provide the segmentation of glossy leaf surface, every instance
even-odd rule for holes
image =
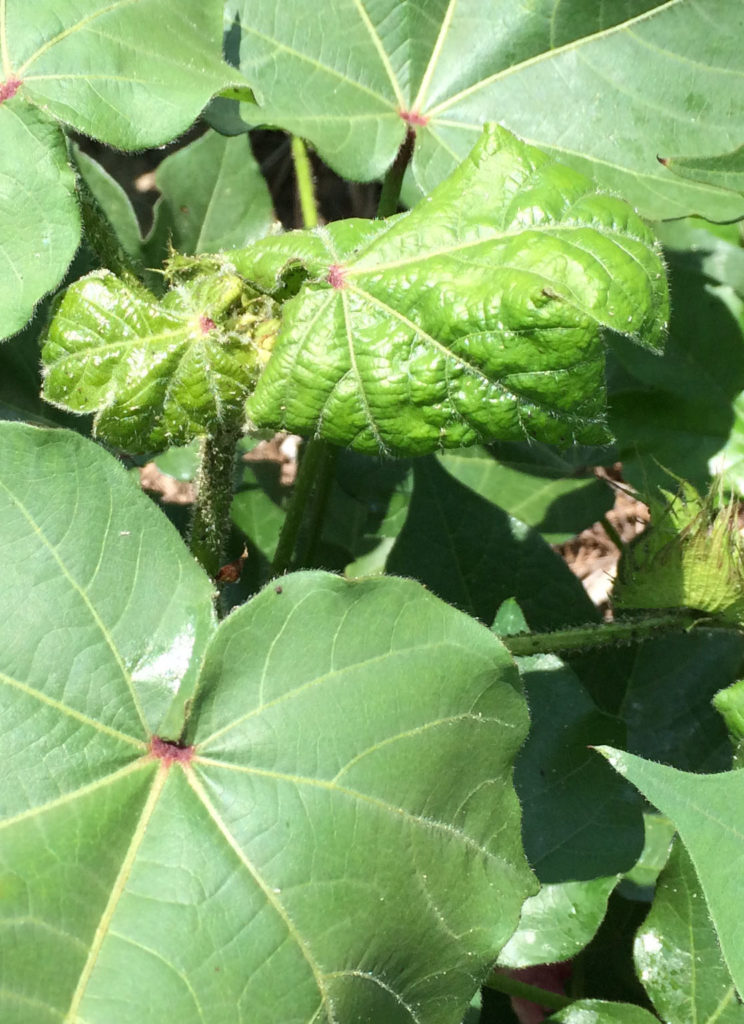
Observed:
[[[165,142],[188,128],[212,95],[242,76],[223,63],[219,0],[137,0],[130,2],[36,0],[31,7],[20,0],[6,0],[0,13],[0,155],[0,173],[4,183],[0,204],[3,233],[0,338],[16,332],[29,318],[36,301],[60,282],[80,241],[79,217],[73,193],[74,178],[67,164],[64,141],[56,121],[119,148],[143,148]]]
[[[517,929],[501,952],[498,961],[500,966],[518,968],[542,964],[550,964],[569,960],[587,944],[595,933],[605,914],[608,896],[617,883],[617,876],[595,878],[581,882],[567,882],[543,885],[538,893],[525,901]]]
[[[744,771],[735,771],[714,775],[696,775],[644,760],[628,753],[608,748],[601,748],[615,769],[628,779],[663,813],[673,821],[694,865],[729,970],[740,996],[744,990],[744,925],[738,900],[732,898],[732,879],[740,878],[744,869]]]
[[[107,271],[97,271],[74,283],[66,292],[50,326],[42,354],[45,369],[44,398],[74,412],[96,412],[95,433],[109,443],[130,452],[156,451],[238,422],[243,400],[255,377],[259,356],[249,330],[240,330],[236,317],[242,312],[240,280],[227,272],[176,287],[160,302],[144,290],[135,290]]]
[[[660,346],[667,321],[666,280],[651,232],[624,202],[596,194],[586,179],[526,145],[498,126],[489,126],[466,162],[414,210],[385,222],[341,221],[314,232],[299,232],[265,240],[231,256],[239,272],[262,288],[281,292],[288,267],[301,268],[307,277],[297,296],[285,303],[280,334],[269,364],[247,406],[248,419],[257,425],[319,436],[364,451],[415,454],[492,439],[521,440],[531,438],[567,446],[575,440],[593,444],[605,440],[602,327],[609,327],[653,348]]]
[[[741,23],[738,5],[727,0],[633,0],[603,4],[587,0],[572,3],[468,0],[327,0],[309,7],[303,0],[231,0],[226,5],[226,30],[239,37],[240,66],[260,93],[262,119],[310,139],[338,172],[354,179],[379,177],[392,162],[409,124],[418,134],[412,174],[418,192],[430,192],[467,153],[483,122],[497,117],[504,125],[559,158],[595,176],[598,183],[629,197],[648,216],[662,218],[697,212],[719,220],[744,213],[741,199],[672,175],[656,161],[657,154],[679,153],[682,138],[689,156],[723,152],[739,145],[744,105],[744,63],[739,42]],[[255,110],[245,112],[252,124]]]
[[[627,1003],[608,1002],[599,1000],[584,999],[577,1001],[567,1008],[551,1016],[548,1021],[564,1024],[656,1024],[657,1018],[643,1008]]]
[[[610,425],[616,438],[625,479],[647,496],[658,484],[669,489],[668,470],[682,477],[704,490],[712,473],[728,467],[731,482],[740,487],[743,476],[734,466],[741,457],[742,431],[735,426],[744,386],[744,320],[743,309],[744,253],[736,244],[714,236],[711,232],[681,224],[673,234],[667,225],[662,232],[670,273],[671,315],[668,339],[662,356],[648,358],[646,353],[620,339],[613,340],[609,362]]]
[[[518,805],[511,782],[511,764],[527,730],[527,715],[511,658],[496,637],[410,581],[389,579],[353,584],[321,572],[286,576],[215,628],[209,582],[165,520],[111,456],[77,435],[3,423],[0,427],[0,524],[6,564],[0,620],[4,769],[0,795],[3,956],[0,962],[0,1013],[4,1024],[45,1024],[53,1019],[85,1024],[227,1021],[246,1024],[315,1024],[367,1019],[454,1024],[517,921],[522,901],[534,888],[520,845]],[[167,743],[156,735],[178,736],[188,720],[187,747]]]
[[[661,1018],[671,1024],[687,1024],[692,1021],[708,1024],[740,1024],[744,1019],[744,1007],[738,1002],[731,978],[722,959],[717,939],[694,868],[684,847],[678,842],[665,869],[659,879],[652,908],[636,938],[634,952],[637,971]]]

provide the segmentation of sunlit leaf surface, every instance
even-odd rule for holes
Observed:
[[[535,888],[520,845],[520,811],[511,782],[512,762],[526,734],[527,716],[512,660],[495,635],[409,581],[388,578],[352,584],[323,572],[284,576],[215,628],[210,584],[171,527],[113,458],[79,435],[2,423],[0,453],[0,539],[5,574],[0,619],[0,680],[4,766],[0,789],[0,1018],[4,1024],[159,1024],[170,1018],[189,1024],[340,1024],[365,1020],[395,1023],[458,1024],[468,1000],[516,925],[523,900]]]
[[[290,287],[285,279],[300,267],[307,278],[296,297],[285,303],[281,332],[267,368],[247,406],[248,419],[257,425],[319,436],[366,451],[414,455],[491,439],[520,440],[532,438],[564,446],[605,441],[602,327],[609,327],[655,349],[661,344],[667,316],[666,280],[652,233],[628,206],[615,198],[597,194],[587,179],[525,144],[498,126],[489,126],[467,161],[414,210],[385,222],[343,220],[313,232],[293,232],[229,254],[241,274],[277,295]]]

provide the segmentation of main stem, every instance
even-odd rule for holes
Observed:
[[[393,215],[397,212],[404,176],[413,154],[415,143],[415,132],[409,128],[404,141],[399,150],[395,160],[387,172],[383,184],[376,215],[376,219],[381,219]]]
[[[335,449],[320,439],[314,439],[307,442],[301,456],[293,492],[278,542],[272,566],[272,575],[280,575],[290,568],[302,525],[307,515],[308,524],[305,533],[304,551],[299,560],[300,565],[311,560],[316,549],[322,527],[322,522],[335,466]],[[295,135],[292,140],[292,155],[303,223],[306,228],[316,227],[319,221],[317,203],[314,191],[311,165],[304,141]]]
[[[588,651],[600,647],[642,641],[673,631],[686,631],[702,620],[700,614],[684,608],[680,608],[639,618],[615,621],[610,623],[596,623],[541,633],[521,634],[499,637],[514,656],[527,656],[546,653],[557,654]]]
[[[303,224],[304,228],[315,228],[318,224],[318,211],[313,182],[312,167],[304,140],[297,136],[293,136],[291,144],[292,156]]]
[[[85,240],[98,258],[102,266],[110,270],[131,287],[142,286],[142,269],[123,248],[109,219],[84,180],[79,178],[77,184],[77,192],[80,203],[81,216]]]
[[[229,527],[229,515],[233,492],[233,482],[235,458],[240,431],[236,427],[224,428],[205,438],[201,441],[200,461],[196,482],[197,492],[190,534],[190,549],[212,579],[216,578],[221,566],[225,543]]]

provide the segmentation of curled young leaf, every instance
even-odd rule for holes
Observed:
[[[246,394],[253,385],[270,339],[273,303],[265,297],[249,297],[238,276],[227,266],[214,263],[209,272],[184,279],[160,303],[147,291],[130,286],[106,270],[97,271],[74,283],[66,292],[50,326],[42,355],[45,371],[44,398],[75,413],[96,412],[95,433],[109,443],[131,452],[154,451],[239,423]]]
[[[240,274],[275,295],[287,292],[288,274],[300,267],[306,276],[295,296],[284,304],[281,330],[271,360],[246,406],[252,424],[310,434],[363,451],[414,455],[483,441],[536,439],[557,445],[606,441],[602,328],[610,328],[654,349],[661,344],[669,311],[664,268],[652,233],[626,203],[595,191],[589,180],[524,143],[498,125],[490,125],[465,163],[411,211],[384,222],[342,221],[317,230],[264,239],[231,256]]]

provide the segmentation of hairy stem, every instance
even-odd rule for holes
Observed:
[[[387,172],[384,179],[376,216],[379,219],[394,215],[397,211],[404,176],[413,154],[416,136],[413,130],[409,129],[405,139],[399,150],[395,160]]]
[[[500,637],[502,641],[514,656],[527,656],[546,653],[582,652],[604,646],[635,642],[656,637],[661,633],[683,630],[687,630],[700,621],[700,614],[684,608],[679,608],[641,618],[621,620],[610,623],[595,623],[543,633],[520,634]]]
[[[229,528],[229,515],[233,492],[234,467],[237,443],[240,433],[238,429],[232,427],[223,429],[203,439],[201,444],[199,468],[196,481],[197,493],[190,535],[190,549],[211,578],[215,578],[219,571]]]
[[[142,268],[129,255],[120,244],[113,226],[86,183],[79,177],[77,181],[77,190],[85,239],[97,257],[102,266],[110,270],[130,286],[142,287]]]
[[[303,224],[307,228],[315,228],[318,224],[318,214],[317,203],[314,190],[312,167],[304,140],[297,136],[293,136],[291,144],[292,157],[294,164],[296,182]]]
[[[518,980],[507,974],[496,971],[492,971],[485,983],[487,987],[514,997],[527,1000],[547,1009],[554,1010],[560,1010],[570,1005],[573,1000],[565,996]]]

